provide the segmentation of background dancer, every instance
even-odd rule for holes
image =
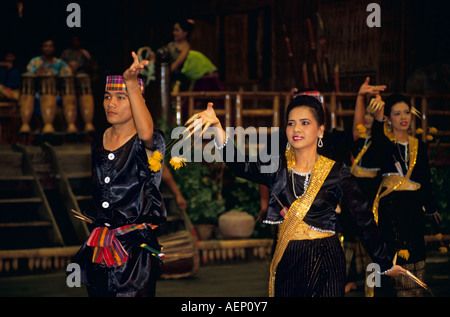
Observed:
[[[437,211],[437,206],[432,193],[430,169],[426,145],[420,140],[407,134],[411,124],[413,109],[405,96],[398,94],[392,94],[385,101],[384,111],[385,123],[383,116],[383,108],[377,112],[377,120],[373,123],[372,134],[374,143],[379,141],[382,151],[378,151],[381,171],[383,179],[376,197],[374,205],[374,213],[383,236],[387,244],[389,255],[395,258],[397,263],[422,280],[425,278],[425,263],[426,251],[424,237],[425,231],[426,215],[432,217],[433,224],[437,225],[440,217]],[[382,287],[384,295],[403,296],[423,296],[423,290],[420,286],[407,278],[397,277],[392,279],[392,288]],[[386,286],[388,282],[381,285]]]
[[[355,105],[355,111],[352,132],[349,149],[351,155],[350,168],[351,173],[356,177],[356,180],[361,190],[372,204],[379,186],[380,182],[379,170],[377,158],[377,150],[373,144],[371,136],[371,131],[375,115],[369,106],[366,107],[367,97],[379,96],[380,93],[386,89],[386,85],[370,85],[370,79],[368,76],[359,89]],[[346,293],[357,288],[356,281],[365,279],[366,267],[371,261],[367,254],[363,245],[358,236],[357,230],[350,216],[344,203],[341,207],[342,211],[338,218],[343,224],[343,244],[347,265],[346,269],[347,275]]]

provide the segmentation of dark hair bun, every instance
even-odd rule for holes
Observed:
[[[305,106],[311,108],[313,111],[317,122],[319,126],[324,125],[325,123],[325,117],[324,108],[321,102],[315,97],[308,95],[298,95],[291,101],[287,107],[286,114],[286,121],[288,121],[290,111],[296,107]]]

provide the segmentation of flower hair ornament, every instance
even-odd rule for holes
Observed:
[[[322,104],[323,102],[323,97],[319,91],[315,90],[307,90],[299,91],[299,89],[298,88],[294,88],[291,90],[291,94],[292,98],[296,98],[298,96],[303,95],[307,95],[312,96],[319,100]]]

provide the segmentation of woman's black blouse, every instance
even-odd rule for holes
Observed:
[[[382,176],[388,174],[399,174],[395,166],[395,161],[399,162],[405,176],[407,172],[407,164],[404,163],[405,155],[405,145],[397,142],[392,142],[384,135],[384,121],[374,120],[372,131],[374,145],[376,148],[377,158],[378,164],[381,170],[380,172]],[[416,183],[420,184],[420,189],[414,193],[421,199],[419,199],[426,213],[426,214],[431,215],[437,211],[437,204],[433,194],[431,180],[431,175],[429,162],[427,145],[419,139],[418,146],[418,152],[416,162],[410,177],[410,180]]]

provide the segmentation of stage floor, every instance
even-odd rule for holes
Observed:
[[[269,260],[254,260],[206,265],[202,265],[194,276],[190,278],[162,280],[158,281],[156,295],[158,297],[266,297],[267,293],[269,269]],[[9,277],[0,277],[0,297],[83,297],[87,296],[85,288],[69,288],[66,284],[66,278],[64,272],[59,273]],[[443,254],[436,251],[430,251],[428,255],[425,281],[437,297],[450,297],[450,253]],[[363,280],[358,285],[358,289],[347,294],[348,297],[360,297],[364,296]]]

